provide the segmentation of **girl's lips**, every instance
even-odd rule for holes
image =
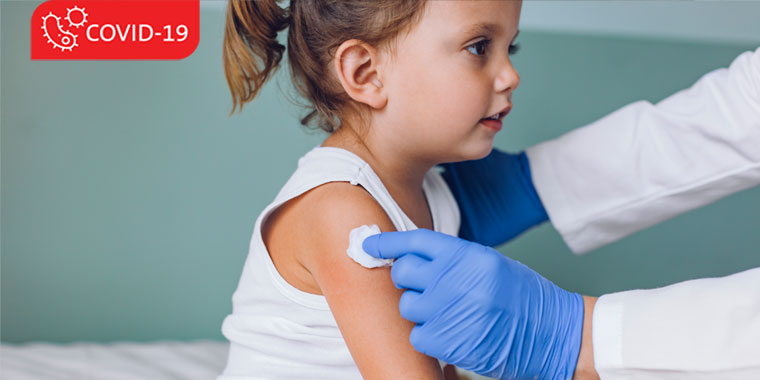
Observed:
[[[481,118],[480,123],[486,127],[497,132],[501,130],[502,128],[502,121],[500,120],[488,119],[482,119]]]
[[[495,119],[485,118],[481,119],[479,122],[488,128],[495,131],[495,132],[499,132],[502,128],[502,121],[510,112],[512,108],[512,105],[509,105],[497,114],[498,115]]]

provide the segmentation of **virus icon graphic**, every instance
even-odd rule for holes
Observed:
[[[79,46],[77,43],[77,35],[64,28],[61,24],[61,17],[57,16],[50,11],[47,15],[42,17],[42,28],[44,37],[47,38],[47,43],[53,44],[53,48],[60,48],[62,52],[67,51],[71,51],[74,47]],[[65,18],[68,22],[70,27],[78,28],[84,25],[87,21],[88,14],[85,13],[85,9],[74,6],[74,8],[68,9]],[[76,14],[75,19],[82,19],[76,22],[72,20],[72,14]]]
[[[84,8],[78,8],[76,5],[72,8],[67,8],[67,12],[66,19],[69,23],[69,27],[79,28],[83,26],[87,22],[87,18],[88,14],[86,13]],[[72,13],[76,12],[80,13],[77,19],[81,18],[81,22],[76,22],[72,21]]]

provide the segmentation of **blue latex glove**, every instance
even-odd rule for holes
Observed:
[[[534,226],[549,219],[533,184],[527,155],[523,152],[519,154],[510,154],[494,149],[484,159],[442,164],[444,170],[443,177],[448,184],[459,205],[462,216],[462,221],[459,234],[462,238],[490,246],[502,244]]]
[[[399,288],[408,288],[401,296],[399,308],[403,317],[417,324],[410,334],[411,344],[420,352],[483,375],[505,379],[570,379],[574,373],[580,348],[584,307],[580,294],[565,291],[526,266],[501,254],[492,248],[426,229],[402,232],[388,232],[370,236],[363,241],[363,249],[372,256],[380,258],[397,258],[391,270],[392,281]]]

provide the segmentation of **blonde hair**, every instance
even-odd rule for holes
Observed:
[[[244,104],[253,100],[261,88],[277,69],[286,49],[292,79],[298,92],[309,102],[310,112],[301,119],[301,124],[308,126],[312,123],[327,132],[333,132],[340,127],[340,118],[347,108],[354,105],[330,70],[330,65],[336,48],[343,42],[350,39],[357,39],[374,46],[381,46],[418,21],[427,0],[292,0],[287,8],[280,7],[275,0],[229,0],[223,46],[223,62],[225,75],[234,101],[231,116],[237,109],[241,110]],[[277,41],[277,33],[289,27],[287,48]]]

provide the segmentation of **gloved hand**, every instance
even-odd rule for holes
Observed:
[[[548,220],[547,214],[538,196],[533,184],[527,155],[523,152],[519,154],[512,154],[493,149],[491,153],[483,159],[451,163],[446,163],[441,165],[445,170],[442,176],[448,184],[459,205],[462,217],[459,237],[490,246],[502,244],[534,226]]]
[[[580,348],[584,307],[582,297],[578,294],[565,291],[526,266],[501,254],[492,248],[426,229],[402,232],[389,232],[368,236],[363,243],[363,250],[378,258],[397,258],[391,269],[392,280],[399,289],[407,288],[401,298],[399,308],[403,317],[417,324],[410,334],[411,344],[420,352],[483,375],[505,379],[537,378],[542,379],[570,379],[574,373]]]

